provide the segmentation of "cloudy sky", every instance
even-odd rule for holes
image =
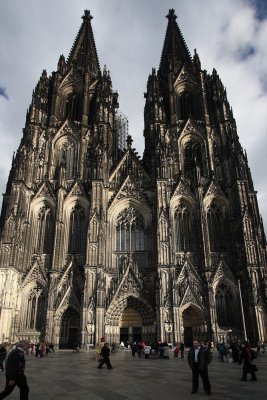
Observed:
[[[267,149],[267,0],[261,0],[13,0],[0,0],[0,192],[4,193],[13,153],[19,145],[25,121],[26,112],[31,100],[31,94],[44,68],[49,74],[56,69],[58,59],[60,54],[68,55],[82,21],[81,17],[87,8],[93,16],[92,25],[101,68],[105,65],[110,70],[114,88],[119,94],[120,110],[129,118],[129,133],[134,137],[134,146],[142,156],[143,150],[143,110],[147,79],[152,67],[158,68],[167,24],[166,16],[170,8],[174,8],[178,17],[178,22],[191,54],[196,47],[203,66],[210,74],[215,67],[227,89],[229,101],[233,109],[237,124],[240,141],[247,153],[255,188],[258,192],[259,207],[267,229],[267,159],[265,155]]]

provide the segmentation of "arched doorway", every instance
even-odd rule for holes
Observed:
[[[120,328],[120,343],[122,340],[125,344],[128,342],[130,343],[140,341],[142,338],[142,318],[138,311],[131,307],[127,307],[123,312],[121,316],[119,324]]]
[[[189,307],[184,310],[182,316],[183,316],[184,336],[184,343],[186,347],[192,346],[193,340],[197,340],[201,341],[205,340],[205,326],[203,312],[197,307],[193,305],[190,305]]]
[[[79,313],[75,310],[73,308],[69,307],[64,312],[61,320],[60,331],[59,348],[73,348],[74,344],[82,343],[81,342],[80,316]]]

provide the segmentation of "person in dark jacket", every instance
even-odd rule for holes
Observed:
[[[180,343],[179,348],[181,355],[181,359],[185,358],[184,357],[184,353],[185,349],[184,343]]]
[[[195,340],[193,343],[193,347],[189,350],[188,357],[188,361],[189,365],[192,370],[192,394],[197,393],[199,384],[199,375],[201,376],[203,384],[204,389],[207,395],[211,395],[211,387],[208,375],[208,365],[211,361],[212,358],[211,353],[207,347],[201,346],[199,341]]]
[[[4,370],[4,364],[3,364],[6,358],[7,353],[6,348],[4,344],[1,344],[0,347],[0,368],[3,372]]]
[[[113,368],[111,364],[109,359],[110,351],[110,350],[107,343],[105,343],[101,350],[101,353],[102,359],[99,364],[97,368],[100,369],[101,369],[104,363],[106,364],[108,370]]]
[[[255,371],[253,368],[253,359],[255,358],[255,354],[254,353],[251,349],[249,343],[245,341],[241,343],[241,353],[239,361],[239,366],[244,360],[243,367],[243,374],[241,380],[242,381],[247,381],[247,373],[251,373],[251,381],[255,381],[257,380],[256,376]]]
[[[8,356],[6,363],[6,385],[4,390],[0,394],[0,399],[3,399],[9,395],[14,389],[16,385],[20,388],[20,400],[28,400],[29,387],[28,386],[26,377],[24,373],[25,367],[25,353],[29,348],[30,344],[27,340],[22,340],[17,343],[16,348],[12,350]]]

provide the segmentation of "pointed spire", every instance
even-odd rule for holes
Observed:
[[[184,64],[192,68],[192,59],[189,51],[179,27],[176,21],[177,17],[174,9],[170,9],[168,14],[166,17],[168,20],[168,24],[166,32],[160,64],[159,69],[160,73],[164,75],[171,71],[177,74],[181,69]]]
[[[95,44],[93,32],[91,24],[92,17],[89,10],[85,10],[83,17],[82,15],[83,22],[78,33],[72,48],[69,55],[67,63],[69,65],[74,64],[84,72],[86,71],[90,72],[93,78],[96,79],[101,76],[97,52]]]

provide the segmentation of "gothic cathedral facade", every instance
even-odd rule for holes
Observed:
[[[118,343],[122,340],[153,342],[157,340],[191,343],[193,338],[217,341],[232,336],[238,338],[247,337],[251,340],[267,340],[266,297],[266,239],[246,155],[240,144],[232,111],[227,99],[226,91],[215,69],[209,74],[203,70],[197,53],[191,56],[176,20],[174,9],[167,14],[168,23],[159,68],[149,75],[145,94],[144,125],[145,150],[142,158],[135,152],[130,135],[123,141],[118,116],[118,94],[113,91],[109,70],[100,68],[92,28],[90,11],[85,11],[81,26],[67,60],[60,55],[56,71],[49,76],[44,70],[34,91],[20,145],[14,156],[2,204],[0,255],[0,292],[1,298],[0,341],[14,341],[27,337],[33,342],[42,338],[62,348],[70,346],[75,342],[94,345],[103,335],[109,343]]]

